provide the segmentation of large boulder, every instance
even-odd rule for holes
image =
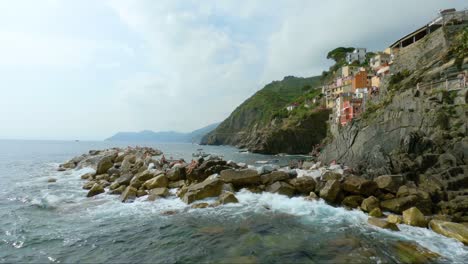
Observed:
[[[266,191],[273,193],[278,193],[278,194],[290,196],[290,197],[294,195],[295,191],[294,187],[287,183],[285,182],[279,181],[267,186]]]
[[[112,157],[111,156],[108,156],[104,157],[98,162],[96,171],[96,175],[105,174],[109,169],[113,167]]]
[[[303,194],[309,194],[314,191],[316,187],[316,183],[314,179],[312,177],[304,176],[302,177],[295,178],[291,180],[290,179],[290,184],[296,189],[298,193]]]
[[[166,175],[170,182],[171,181],[175,181],[184,180],[186,177],[186,171],[185,167],[180,166],[176,166],[169,170]]]
[[[220,179],[216,178],[214,179],[208,179],[202,182],[188,187],[184,194],[182,199],[185,203],[189,204],[195,201],[210,197],[216,197],[220,195],[223,187],[223,183]]]
[[[101,193],[104,193],[104,189],[100,184],[96,183],[92,186],[92,187],[87,194],[87,197],[91,197],[97,195]]]
[[[387,218],[387,221],[391,223],[397,224],[401,224],[403,221],[403,220],[402,216],[393,214],[389,214]]]
[[[137,173],[134,178],[137,180],[142,181],[140,182],[145,182],[155,177],[155,174],[152,172],[148,170],[144,170],[144,171]]]
[[[440,256],[440,255],[429,250],[417,244],[412,243],[404,241],[399,241],[393,245],[395,251],[400,263],[435,263]]]
[[[358,208],[362,203],[364,199],[362,196],[358,195],[352,195],[344,198],[342,202],[343,205],[352,208]]]
[[[120,198],[121,201],[124,202],[132,202],[137,196],[137,189],[133,187],[129,186],[128,186],[121,195]]]
[[[283,171],[274,171],[272,172],[267,174],[261,175],[261,180],[264,185],[268,185],[273,183],[277,181],[284,181],[290,179],[289,174]]]
[[[432,220],[429,222],[429,226],[433,231],[448,237],[456,239],[460,241],[466,245],[468,245],[468,228],[467,226],[462,224],[444,221],[436,220]]]
[[[397,225],[393,223],[389,223],[388,221],[382,219],[371,217],[368,219],[368,223],[372,225],[376,226],[380,228],[387,229],[395,231],[399,231],[399,229]]]
[[[403,175],[384,175],[380,176],[373,180],[377,183],[378,188],[395,194],[398,191],[399,187],[405,183],[405,179]]]
[[[378,188],[377,183],[357,176],[352,175],[350,176],[345,178],[344,182],[342,183],[342,187],[344,191],[355,194],[359,194],[361,195],[368,196],[373,195]]]
[[[408,195],[410,196],[396,198],[382,201],[380,204],[381,208],[396,213],[400,214],[404,211],[412,207],[416,207],[424,214],[429,216],[432,212],[431,208],[432,206],[430,200],[421,200],[418,196],[414,195]]]
[[[403,223],[407,224],[408,225],[422,227],[427,227],[427,222],[424,215],[423,215],[419,209],[415,207],[411,207],[411,208],[404,211],[403,212]]]
[[[370,196],[362,201],[361,208],[364,212],[370,212],[374,209],[379,207],[380,202],[379,199],[373,196]]]
[[[143,187],[144,189],[149,190],[156,188],[164,188],[168,187],[168,184],[169,182],[166,176],[162,174],[158,176],[157,176],[154,178],[150,179],[145,182],[144,181]]]
[[[320,191],[320,197],[326,201],[330,203],[334,203],[336,201],[339,194],[341,190],[340,182],[337,180],[329,180],[331,181],[327,181],[325,185]]]
[[[117,184],[122,185],[128,186],[129,185],[131,181],[134,176],[132,174],[128,173],[126,174],[125,174],[121,176],[116,180],[115,179],[115,183],[119,183]]]
[[[261,183],[261,177],[256,170],[248,169],[239,170],[229,169],[230,170],[225,170],[221,171],[220,180],[226,183],[231,183],[236,187],[242,187],[244,186],[257,184]]]
[[[234,193],[230,192],[223,192],[219,197],[218,201],[219,201],[220,204],[237,203],[239,202],[237,198],[235,197]]]
[[[148,200],[150,201],[154,201],[158,198],[161,197],[165,197],[169,195],[169,191],[167,188],[163,187],[161,188],[157,188],[151,189],[148,193]]]
[[[330,171],[326,171],[321,177],[322,180],[325,181],[337,180],[341,180],[342,176],[342,174],[336,172]]]

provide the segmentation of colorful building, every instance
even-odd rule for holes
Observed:
[[[370,59],[370,65],[373,70],[376,71],[381,68],[385,66],[388,66],[391,61],[391,55],[386,53],[380,53]]]
[[[365,48],[356,48],[354,51],[346,54],[346,60],[349,65],[355,61],[357,61],[361,64],[365,62],[367,52]]]

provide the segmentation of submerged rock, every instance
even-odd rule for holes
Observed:
[[[218,200],[220,203],[221,204],[237,203],[239,202],[237,198],[235,197],[234,193],[230,192],[225,192],[220,195]]]
[[[87,194],[87,197],[91,197],[97,195],[101,193],[104,193],[104,189],[100,184],[96,183],[92,186],[92,187]]]
[[[467,226],[462,224],[444,221],[436,220],[431,220],[429,223],[429,227],[435,232],[451,238],[457,239],[458,240],[466,245],[468,245],[468,228]]]
[[[393,246],[397,254],[398,260],[404,263],[433,263],[436,259],[440,258],[440,255],[429,250],[419,245],[407,242],[399,241]]]
[[[195,209],[199,209],[208,208],[209,206],[209,204],[207,203],[196,203],[198,204],[193,204],[192,203],[191,208]]]
[[[58,180],[55,178],[48,178],[47,182],[50,183],[54,183]]]
[[[121,197],[120,198],[122,202],[130,202],[134,200],[136,198],[137,194],[137,189],[133,187],[129,186],[128,186],[121,195]]]

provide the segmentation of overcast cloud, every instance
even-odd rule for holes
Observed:
[[[396,39],[436,17],[438,9],[453,7],[460,9],[467,8],[466,2],[461,0],[378,1],[374,0],[279,1],[253,0],[248,1],[230,0],[182,1],[170,0],[61,1],[55,0],[0,1],[0,101],[0,138],[39,139],[103,139],[119,131],[137,131],[145,129],[189,131],[224,119],[241,103],[264,85],[287,75],[306,76],[318,75],[331,64],[325,57],[328,51],[338,46],[360,46],[374,51],[382,50]]]

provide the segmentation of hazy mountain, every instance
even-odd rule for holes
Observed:
[[[119,132],[105,140],[110,141],[120,141],[131,142],[136,141],[141,142],[182,143],[200,143],[201,139],[208,133],[214,130],[220,123],[216,123],[193,131],[188,133],[184,133],[173,131],[165,131],[157,132],[146,130],[139,132]]]

